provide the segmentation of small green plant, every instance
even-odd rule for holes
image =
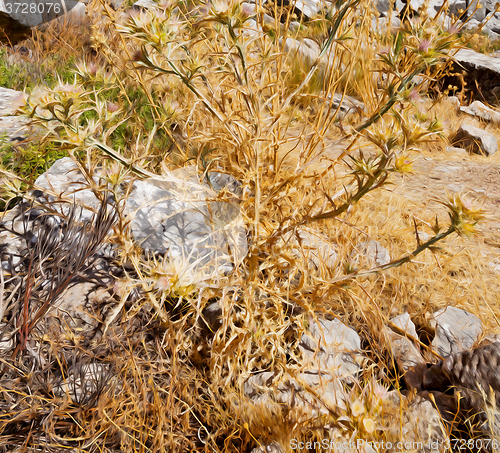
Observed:
[[[31,142],[26,144],[4,143],[0,149],[1,164],[4,169],[17,175],[28,181],[33,181],[48,169],[57,160],[68,155],[67,153],[59,149],[54,142]]]
[[[59,148],[55,143],[44,141],[35,141],[24,144],[20,143],[14,143],[4,140],[0,146],[0,175],[3,175],[1,188],[2,194],[0,197],[0,210],[11,209],[20,199],[23,193],[32,185],[34,181],[52,165],[57,160],[68,155],[67,153]]]

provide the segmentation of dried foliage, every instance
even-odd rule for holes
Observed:
[[[450,296],[481,300],[487,288],[473,267],[482,265],[465,252],[453,259],[437,248],[438,243],[457,248],[455,233],[470,235],[483,213],[466,205],[458,195],[444,203],[450,218],[417,218],[410,207],[384,191],[396,175],[411,172],[411,153],[443,138],[440,121],[418,108],[427,80],[439,77],[457,38],[436,19],[425,16],[404,23],[402,28],[379,34],[372,29],[373,7],[367,0],[333,1],[317,17],[291,22],[295,10],[274,8],[274,18],[236,2],[165,2],[152,9],[121,16],[101,1],[89,4],[94,60],[83,57],[76,65],[74,83],[35,88],[21,111],[45,130],[45,137],[78,162],[90,184],[97,168],[105,175],[118,213],[112,238],[117,252],[108,264],[122,269],[106,282],[107,296],[95,314],[98,327],[91,335],[43,322],[63,289],[89,265],[116,220],[104,203],[92,224],[77,225],[74,207],[56,229],[47,229],[41,216],[23,262],[11,265],[11,274],[3,283],[5,332],[17,340],[0,356],[0,450],[59,451],[72,448],[87,452],[246,451],[274,440],[289,448],[291,439],[342,438],[382,440],[400,439],[403,404],[386,398],[387,387],[399,389],[399,382],[382,346],[382,327],[392,313],[407,309],[422,325],[431,305],[443,305]],[[230,174],[243,184],[238,202],[249,233],[250,253],[232,273],[200,288],[174,274],[180,267],[162,257],[144,255],[131,238],[128,221],[120,211],[128,192],[122,188],[135,178],[161,177],[162,173],[195,162],[201,179],[211,169]],[[360,332],[372,365],[344,387],[347,405],[304,420],[304,413],[284,405],[257,405],[242,393],[247,378],[260,371],[275,371],[280,379],[303,372],[298,341],[312,319],[325,315],[339,317]],[[392,262],[381,266],[352,261],[353,246],[372,238],[391,246]],[[354,95],[364,102],[366,112],[343,118],[334,94]],[[303,234],[319,235],[333,253],[315,256]],[[314,57],[291,51],[294,40],[308,38],[318,50]],[[448,274],[458,263],[467,263],[463,281],[451,280]],[[222,191],[216,201],[233,200],[235,195]]]

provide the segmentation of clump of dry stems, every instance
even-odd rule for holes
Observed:
[[[428,141],[442,140],[439,120],[418,110],[423,82],[438,75],[457,37],[442,28],[438,20],[424,15],[380,36],[372,30],[372,2],[361,0],[328,2],[320,15],[291,26],[286,10],[271,21],[257,5],[255,12],[237,1],[183,2],[170,0],[149,10],[121,15],[99,1],[89,5],[93,59],[80,59],[75,68],[75,83],[33,90],[22,112],[46,129],[46,139],[56,143],[91,173],[98,166],[104,168],[118,207],[124,203],[118,187],[128,178],[143,178],[195,163],[201,176],[211,169],[231,174],[242,184],[240,208],[249,232],[250,250],[246,260],[216,285],[184,288],[169,284],[160,259],[143,255],[131,239],[126,220],[121,215],[114,227],[114,241],[118,248],[117,262],[125,271],[108,291],[113,318],[100,317],[104,331],[92,339],[57,335],[49,339],[43,328],[31,337],[39,351],[33,355],[18,348],[18,363],[2,360],[1,392],[0,447],[7,451],[14,443],[32,449],[41,444],[49,451],[78,446],[83,451],[249,451],[259,443],[330,436],[333,429],[352,438],[386,439],[401,432],[387,432],[386,422],[401,419],[400,406],[384,407],[379,380],[396,388],[398,383],[388,381],[379,338],[380,328],[391,313],[406,309],[420,319],[429,308],[432,289],[418,274],[436,283],[450,263],[439,264],[436,246],[456,233],[471,234],[482,213],[466,206],[457,196],[445,204],[451,218],[446,226],[433,219],[419,222],[418,228],[428,229],[426,241],[414,237],[418,222],[392,213],[387,193],[382,192],[394,174],[411,172],[411,153]],[[276,413],[255,405],[241,393],[245,380],[258,371],[298,372],[301,368],[297,342],[312,316],[337,315],[360,332],[375,361],[370,377],[349,389],[352,404],[343,411],[303,423],[298,414],[283,407]],[[112,364],[113,376],[92,403],[57,395],[50,387],[51,379],[64,379],[71,367],[69,357],[75,362]],[[349,262],[354,244],[372,238],[393,245],[393,261],[381,267],[351,268]],[[311,265],[300,234],[306,230],[321,234],[336,251],[336,266]],[[367,107],[363,115],[342,119],[332,99],[335,92],[356,96]],[[288,51],[292,39],[311,39],[318,51],[313,60]],[[52,302],[49,296],[36,314],[27,313],[27,295],[23,323],[30,332]],[[218,301],[221,318],[212,325],[204,307]]]

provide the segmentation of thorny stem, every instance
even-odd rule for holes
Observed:
[[[351,273],[322,283],[333,284],[369,275],[396,267],[400,266],[411,261],[411,260],[422,252],[451,234],[457,231],[457,227],[453,224],[444,232],[438,234],[426,242],[422,244],[409,254],[399,259],[378,267],[373,268],[365,271]]]
[[[387,161],[390,159],[390,156],[384,156],[381,160],[376,171],[368,177],[367,181],[363,183],[358,178],[358,190],[354,195],[348,194],[348,200],[340,206],[326,212],[312,216],[313,217],[306,216],[300,221],[293,224],[283,229],[278,230],[267,240],[271,242],[276,239],[277,235],[284,235],[307,223],[323,220],[331,218],[335,218],[347,211],[352,204],[357,202],[370,191],[379,187],[387,180],[389,169],[386,168]]]

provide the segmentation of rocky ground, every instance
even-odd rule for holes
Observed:
[[[130,221],[130,243],[102,245],[118,222],[112,202],[99,200],[92,188],[106,186],[108,180],[100,167],[90,176],[66,156],[39,177],[23,201],[3,214],[0,237],[2,272],[0,298],[2,391],[6,396],[0,398],[1,451],[19,451],[32,420],[38,444],[90,452],[98,438],[73,438],[64,434],[81,409],[100,410],[102,393],[114,399],[136,390],[123,379],[135,370],[124,360],[117,372],[109,358],[123,353],[126,340],[135,343],[130,356],[139,362],[145,350],[154,357],[155,375],[170,375],[156,387],[167,393],[175,365],[162,349],[170,326],[177,322],[180,310],[166,313],[166,302],[149,296],[155,292],[186,295],[211,290],[248,257],[248,230],[237,203],[243,193],[241,181],[214,170],[201,182],[193,165],[157,176],[143,171],[139,179],[123,180],[115,196],[127,194],[122,216]],[[380,322],[378,339],[348,325],[349,313],[308,313],[291,297],[286,301],[286,317],[301,315],[305,326],[285,328],[279,335],[290,335],[288,360],[298,362],[292,371],[256,361],[250,376],[239,382],[239,397],[232,408],[256,426],[267,420],[266,436],[249,440],[256,452],[273,453],[295,451],[292,434],[277,436],[273,421],[283,411],[306,429],[315,430],[311,423],[331,417],[339,423],[326,426],[330,442],[347,442],[348,446],[324,451],[445,451],[472,433],[479,439],[500,439],[500,426],[495,404],[482,393],[500,398],[500,328],[496,319],[497,307],[467,305],[448,300],[445,308],[392,314]],[[455,69],[467,83],[455,89],[460,98],[444,96],[438,103],[447,136],[437,147],[428,146],[408,156],[413,162],[412,172],[395,178],[394,184],[383,188],[382,203],[369,199],[375,211],[383,204],[410,204],[415,220],[446,217],[437,199],[458,192],[488,213],[477,234],[467,242],[448,243],[450,250],[461,249],[480,259],[479,278],[485,280],[486,290],[498,294],[500,287],[500,199],[499,104],[500,58],[463,49],[456,57]],[[210,365],[209,352],[212,342],[223,337],[231,310],[239,317],[236,331],[254,320],[241,308],[229,309],[223,300],[200,301],[195,304],[196,321],[192,343],[174,346],[189,349],[189,363],[201,377]],[[297,260],[306,250],[308,270],[339,267],[339,250],[323,233],[306,228],[284,240]],[[39,132],[15,112],[24,102],[25,94],[0,87],[0,132],[13,144]],[[380,275],[390,268],[393,250],[370,238],[352,245],[348,262],[354,267],[364,261]],[[169,254],[168,269],[148,281],[134,260],[122,260],[119,247],[140,248],[156,266],[164,254]],[[384,370],[397,384],[383,386],[365,377],[381,350],[394,365]],[[384,439],[401,439],[414,447],[374,448],[367,444],[350,448],[351,439],[372,439],[373,432],[383,432]],[[473,15],[478,22],[489,20],[488,32],[493,39],[500,30],[500,16],[488,2]],[[335,101],[342,119],[363,114],[365,106],[357,99],[339,96]],[[199,435],[178,451],[208,448],[210,434],[203,424],[193,429],[195,413],[186,426]],[[285,51],[316,61],[320,49],[305,41],[289,40]],[[127,451],[152,451],[132,435],[119,433],[110,451],[120,451],[119,445],[128,445]],[[129,414],[168,412],[172,406],[156,408],[148,396]],[[146,300],[156,315],[149,321],[137,320],[138,300]],[[310,0],[297,6],[302,14],[314,16],[320,6]],[[86,362],[70,361],[68,342],[76,355],[82,349],[90,358]],[[49,399],[56,409],[36,409],[32,397]],[[326,155],[334,159],[344,150],[326,143]],[[381,22],[387,23],[387,5],[378,1]],[[469,451],[496,451],[496,447],[474,444]],[[144,286],[127,287],[125,278],[132,276]],[[457,297],[468,280],[456,276]],[[33,300],[38,303],[29,323],[27,309]],[[141,0],[135,9],[155,8],[154,4]],[[24,351],[19,367],[8,363]],[[165,278],[173,270],[182,276],[175,281]],[[112,429],[127,419],[116,414]],[[8,27],[15,27],[20,18],[10,17]],[[113,331],[115,343],[106,343],[106,335]],[[9,392],[27,395],[16,402]],[[437,11],[441,4],[435,1],[426,6]],[[59,434],[49,439],[49,424]],[[19,40],[29,24],[20,24]],[[59,335],[58,350],[49,342]],[[213,394],[194,389],[208,400]],[[455,1],[452,6],[457,13],[463,5]],[[429,239],[429,233],[422,233],[417,241]],[[219,451],[229,451],[217,439]],[[371,348],[370,341],[379,343],[380,349]],[[385,215],[374,211],[373,220]],[[182,407],[179,417],[191,411]],[[317,445],[307,451],[322,451]],[[292,284],[300,285],[300,274]],[[126,321],[118,322],[126,310]],[[151,333],[144,333],[151,321]]]

